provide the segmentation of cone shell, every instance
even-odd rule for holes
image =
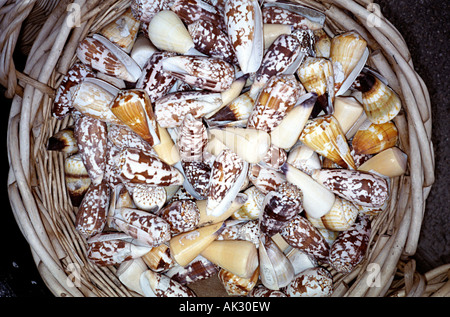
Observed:
[[[246,194],[242,193],[238,193],[228,208],[223,214],[219,216],[209,215],[206,212],[207,200],[197,200],[196,202],[200,212],[200,219],[199,226],[203,226],[216,223],[221,222],[227,219],[235,212],[245,203],[248,198]]]
[[[238,62],[230,41],[226,33],[214,22],[206,20],[198,20],[188,25],[188,30],[195,44],[195,48],[200,52],[209,56],[222,59],[231,64],[237,64]]]
[[[259,163],[267,153],[270,147],[270,135],[265,131],[252,128],[243,128],[227,127],[222,129],[216,128],[212,128],[208,129],[209,140],[207,148],[207,151],[217,156],[223,148],[228,148],[248,163]],[[211,145],[214,145],[213,141],[216,141],[217,149],[211,148]]]
[[[268,152],[266,154],[263,158],[260,164],[266,166],[275,170],[279,170],[282,165],[287,161],[287,154],[285,150],[276,146],[273,143],[269,148]]]
[[[151,43],[147,36],[139,33],[130,53],[130,55],[142,69],[144,74],[145,67],[147,63],[150,59],[152,55],[156,53],[157,51],[156,47]]]
[[[176,264],[172,258],[171,259],[169,246],[164,243],[160,245],[155,247],[154,247],[141,258],[145,263],[152,271],[160,273],[162,272],[166,272]]]
[[[107,132],[106,123],[87,116],[80,117],[75,123],[74,133],[78,146],[80,155],[93,184],[97,185],[101,183],[103,179],[105,171],[106,163],[105,157],[107,152]]]
[[[254,0],[232,0],[226,2],[224,12],[228,35],[231,43],[235,51],[240,67],[244,74],[256,72],[260,66],[264,53],[263,26],[261,10],[258,1]]]
[[[333,68],[335,88],[336,96],[343,94],[348,89],[355,79],[364,65],[367,58],[367,42],[355,31],[350,31],[333,37],[331,41],[331,45],[330,58],[333,64]],[[352,73],[354,70],[356,74]]]
[[[223,222],[219,222],[208,226],[206,226],[182,233],[173,237],[169,242],[171,254],[175,261],[181,266],[185,266],[193,260],[214,241],[223,229]]]
[[[320,184],[307,174],[287,163],[281,169],[286,178],[287,181],[295,185],[301,189],[303,193],[303,207],[306,213],[315,218],[319,218],[326,214],[332,207],[335,201],[335,195],[329,190]]]
[[[102,80],[95,78],[86,78],[84,81],[71,89],[71,93],[73,96],[73,107],[82,114],[105,122],[122,125],[124,124],[111,112],[110,105],[119,91],[119,89]]]
[[[130,7],[121,15],[116,19],[101,29],[100,34],[122,49],[129,54],[135,42],[139,29],[140,25],[140,21],[135,18],[132,13]]]
[[[185,285],[209,278],[217,274],[219,270],[212,262],[203,257],[199,255],[186,266],[175,265],[164,274],[183,285]]]
[[[359,209],[351,202],[339,197],[336,197],[335,203],[329,212],[323,216],[319,219],[315,219],[307,216],[308,220],[317,228],[323,228],[334,231],[344,231],[348,229],[355,221],[359,213]]]
[[[191,161],[200,162],[203,160],[203,153],[206,147],[208,139],[206,128],[200,119],[195,119],[191,114],[187,114],[178,130],[178,137],[177,146],[180,153],[180,157],[182,161],[187,162],[193,162]]]
[[[178,15],[182,19],[185,24],[189,24],[193,23],[197,21],[204,21],[216,24],[221,30],[226,30],[223,14],[216,6],[210,5],[208,1],[196,0],[175,0],[173,4],[170,9]]]
[[[91,184],[91,180],[87,171],[84,165],[80,154],[76,154],[66,158],[64,164],[64,174],[66,186],[71,202],[73,206],[78,207],[80,204],[85,194],[88,190]]]
[[[280,74],[293,74],[300,64],[304,56],[302,44],[297,38],[296,36],[289,34],[283,34],[278,37],[275,40],[268,49],[264,56],[260,67],[256,73],[252,89],[257,91],[263,87],[270,77]]]
[[[89,67],[80,62],[76,62],[76,63],[72,65],[58,87],[56,91],[56,95],[53,103],[52,110],[52,114],[54,118],[61,119],[63,118],[73,110],[71,88],[77,85],[83,81],[87,77],[95,77],[94,71]]]
[[[220,241],[214,241],[205,249],[201,252],[201,255],[222,268],[238,276],[245,278],[250,278],[258,267],[258,253],[257,249],[253,243],[249,241],[239,240],[222,240]]]
[[[261,284],[259,284],[252,289],[248,295],[248,297],[286,297],[286,295],[282,292],[278,290],[271,290]]]
[[[108,126],[108,141],[112,143],[117,149],[129,148],[133,148],[149,153],[154,153],[154,151],[149,143],[145,141],[137,134],[133,131],[126,125],[117,125],[113,124]]]
[[[284,117],[295,105],[300,96],[305,93],[304,89],[296,79],[294,75],[278,75],[270,78],[260,93],[257,99],[252,112],[248,118],[247,127],[262,130],[270,133],[281,121]]]
[[[352,129],[359,123],[360,119],[364,114],[364,109],[360,102],[356,100],[353,96],[339,96],[335,98],[334,105],[334,111],[333,115],[339,123],[344,135],[345,133],[348,139],[350,136],[346,134]]]
[[[119,176],[124,182],[139,183],[155,186],[159,186],[182,185],[184,181],[184,178],[181,172],[177,169],[165,163],[157,157],[136,149],[128,148],[120,151],[115,159],[117,172]]]
[[[331,160],[344,168],[348,168],[357,169],[352,156],[346,138],[341,129],[336,119],[331,115],[325,115],[309,120],[306,125],[299,139],[302,143],[314,150],[319,154]]]
[[[141,69],[133,59],[124,51],[106,38],[98,34],[95,34],[91,37],[87,37],[80,42],[76,51],[77,57],[85,64],[98,71],[117,78],[130,82],[135,83],[141,75]]]
[[[58,151],[67,154],[74,154],[78,151],[78,147],[74,136],[74,132],[73,128],[66,128],[59,131],[53,135],[48,139],[47,150],[50,151]]]
[[[353,138],[352,143],[352,147],[354,151],[358,154],[375,154],[380,152],[391,147],[395,146],[398,140],[398,130],[393,122],[387,122],[382,124],[372,124],[366,128],[362,128],[357,132]]]
[[[160,142],[159,144],[153,146],[153,150],[162,161],[168,165],[173,166],[177,164],[180,160],[180,156],[178,151],[172,138],[167,130],[167,129],[161,127],[159,123],[157,123],[157,129]]]
[[[222,59],[202,56],[173,56],[165,59],[162,63],[164,71],[170,75],[192,86],[202,89],[218,92],[222,92],[230,88],[235,78],[235,72],[233,66]]]
[[[210,165],[204,162],[200,161],[182,161],[182,166],[184,173],[186,181],[190,184],[195,192],[202,197],[206,197],[208,190],[210,181],[211,169]]]
[[[130,290],[135,292],[143,296],[144,294],[140,286],[139,280],[141,275],[147,268],[145,263],[142,258],[137,258],[122,262],[119,266],[116,272],[117,276],[121,282],[123,284]]]
[[[291,250],[286,253],[286,256],[289,260],[293,266],[294,270],[294,274],[296,275],[307,269],[315,267],[319,266],[318,265],[318,263],[316,259],[305,251],[295,248],[291,248]]]
[[[308,29],[313,30],[322,29],[322,24],[314,22],[303,16],[284,8],[279,7],[275,5],[273,6],[264,6],[262,10],[263,18],[263,22],[267,24],[283,24],[292,25],[294,29]]]
[[[259,220],[260,227],[262,231],[270,236],[280,232],[281,230],[289,221],[303,210],[302,201],[303,194],[299,188],[289,183],[284,183],[279,186],[276,191],[269,192],[265,197],[263,204],[262,212],[260,213]]]
[[[244,161],[234,153],[227,149],[224,149],[216,158],[212,167],[209,188],[207,198],[207,204],[206,211],[207,215],[212,215],[219,216],[227,210],[238,193],[247,174],[248,168],[248,163]]]
[[[324,30],[325,29],[317,29],[319,30],[314,30],[315,42],[315,49],[316,57],[330,58],[331,43],[331,39]]]
[[[358,168],[358,170],[374,173],[378,173],[387,177],[394,177],[402,175],[407,171],[408,156],[397,147],[392,147],[381,152],[374,156],[369,159]]]
[[[368,216],[361,215],[354,224],[350,228],[343,232],[341,232],[331,246],[329,257],[329,262],[333,268],[342,273],[350,273],[359,262],[364,258],[368,245],[371,231],[371,222]]]
[[[143,184],[138,184],[134,187],[132,195],[133,201],[137,208],[146,211],[155,213],[159,211],[166,202],[166,192],[164,188],[165,187],[151,186]]]
[[[358,205],[370,207],[381,207],[386,202],[389,197],[389,190],[387,181],[383,178],[377,175],[368,172],[339,169],[325,169],[321,170],[317,170],[311,175],[315,180],[337,195]]]
[[[216,92],[198,91],[185,91],[181,92],[171,93],[159,99],[155,102],[155,113],[157,120],[161,127],[168,128],[180,126],[185,116],[189,113],[193,115],[193,117],[197,119],[202,117],[208,113],[218,109],[222,103],[221,94]]]
[[[292,282],[282,290],[288,297],[328,297],[332,295],[333,289],[333,279],[331,273],[326,269],[322,267],[313,267],[315,268],[310,268],[296,275]]]
[[[92,185],[85,194],[76,215],[75,226],[76,230],[83,236],[86,238],[90,237],[98,233],[102,232],[106,224],[107,209],[109,205],[110,193],[109,186],[103,182],[97,185]]]
[[[317,153],[308,147],[304,145],[298,145],[291,150],[287,158],[287,163],[307,174],[310,176],[315,169],[321,169],[321,162],[319,157]]]
[[[300,67],[298,68],[297,73],[300,81],[308,92],[314,92],[318,95],[317,104],[324,110],[326,114],[334,114],[334,106],[333,108],[335,94],[334,93],[334,77],[332,64],[330,60],[323,58],[319,58],[307,57]]]
[[[159,213],[159,216],[164,219],[169,223],[171,232],[174,235],[184,232],[190,231],[196,228],[200,220],[200,213],[195,201],[191,200],[181,200],[177,201],[174,201],[165,206]]]
[[[157,48],[161,50],[183,54],[187,52],[195,46],[188,31],[182,21],[175,12],[168,10],[162,10],[155,14],[148,25],[148,35],[151,41]]]
[[[355,88],[362,92],[362,103],[368,119],[373,123],[380,124],[388,122],[394,118],[401,110],[401,101],[397,94],[393,90],[374,75],[368,72],[364,72],[359,75],[354,84]]]
[[[136,19],[146,23],[150,22],[153,16],[157,13],[162,10],[169,10],[170,6],[170,2],[163,0],[131,0],[131,11],[133,15]]]
[[[288,285],[294,277],[294,269],[292,264],[278,247],[268,236],[264,234],[260,236],[260,244],[258,249],[260,262],[260,277],[263,285],[272,290],[278,290]]]
[[[297,215],[284,227],[280,233],[286,242],[293,247],[300,249],[315,257],[319,262],[327,259],[329,252],[329,246],[318,230],[304,217],[300,215]]]
[[[253,275],[249,278],[243,278],[236,275],[224,269],[221,269],[218,274],[218,277],[225,289],[228,295],[233,296],[247,296],[250,291],[254,288],[258,281],[259,274],[259,270],[257,268]]]
[[[247,189],[244,192],[248,197],[246,201],[232,216],[233,219],[240,220],[253,220],[258,219],[263,207],[263,203],[265,195],[255,186],[252,186]]]
[[[158,51],[153,54],[147,61],[144,66],[142,73],[136,84],[136,89],[144,89],[147,93],[149,97],[152,104],[158,99],[168,94],[171,89],[175,84],[177,80],[176,78],[167,73],[162,70],[162,64],[163,60],[169,57],[175,56],[175,53],[171,52],[163,51],[162,52]]]
[[[148,143],[152,146],[160,142],[157,133],[156,121],[152,109],[149,98],[145,90],[135,89],[129,89],[120,91],[112,103],[110,107],[115,116]]]
[[[231,103],[223,107],[207,120],[209,126],[214,126],[224,124],[229,122],[233,122],[243,120],[246,122],[251,113],[255,101],[250,95],[250,90],[236,97]]]
[[[297,105],[290,111],[286,115],[283,119],[271,132],[271,141],[273,145],[288,151],[295,145],[309,118],[310,117],[317,99],[317,94],[313,93],[307,93],[302,96],[301,99],[297,100]]]
[[[138,209],[130,208],[122,208],[116,211],[115,222],[119,229],[129,235],[133,238],[151,247],[157,246],[170,240],[171,237],[169,224],[163,219],[153,214]]]
[[[286,177],[280,172],[276,171],[272,169],[263,167],[258,164],[251,164],[249,170],[249,179],[252,184],[265,195],[271,191],[275,190],[282,184],[286,182]]]
[[[140,281],[141,288],[146,296],[153,297],[196,297],[195,293],[186,286],[182,285],[181,284],[162,274],[148,270],[141,274]]]
[[[150,247],[146,246],[138,246],[133,244],[129,241],[129,237],[125,234],[116,234],[118,233],[109,234],[101,233],[103,234],[98,234],[88,240],[87,258],[95,264],[101,266],[116,265],[132,259],[139,258],[150,250]],[[112,238],[117,236],[119,238]]]

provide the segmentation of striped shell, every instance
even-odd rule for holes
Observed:
[[[72,204],[75,208],[79,206],[85,194],[88,190],[91,184],[91,180],[87,171],[84,165],[80,153],[69,156],[65,159],[64,164],[64,175],[66,187]]]
[[[178,15],[185,24],[189,24],[193,23],[197,21],[204,21],[216,24],[221,30],[226,30],[226,27],[224,21],[223,13],[214,6],[207,3],[207,1],[197,0],[175,0],[172,5],[170,9]]]
[[[228,295],[233,296],[246,296],[254,288],[258,281],[259,274],[259,270],[257,268],[253,275],[249,278],[243,278],[236,275],[224,269],[221,269],[218,274],[218,277],[225,289]]]
[[[352,140],[352,149],[358,154],[376,154],[384,150],[395,146],[399,138],[398,135],[398,131],[394,123],[389,121],[385,123],[379,124],[371,124],[366,128],[361,127],[356,133]]]
[[[178,137],[177,146],[180,153],[180,157],[182,161],[186,162],[190,162],[194,161],[198,162],[203,160],[203,153],[205,149],[208,139],[206,128],[200,119],[195,119],[191,114],[187,114],[184,119],[182,123],[178,130]]]
[[[302,143],[314,150],[319,154],[331,160],[342,167],[356,169],[356,166],[352,157],[350,151],[346,138],[341,129],[336,119],[331,115],[325,115],[309,120],[306,125],[299,139]]]
[[[359,213],[359,209],[351,202],[337,196],[334,204],[330,211],[319,219],[306,216],[307,218],[316,228],[324,228],[329,230],[338,231],[344,231],[348,229],[355,221]]]
[[[353,85],[355,88],[362,92],[362,103],[368,119],[373,123],[380,124],[388,122],[394,118],[401,111],[401,101],[398,95],[393,90],[374,75],[368,72],[363,72],[358,76]]]

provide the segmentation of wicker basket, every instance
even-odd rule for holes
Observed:
[[[51,108],[55,92],[63,76],[76,59],[75,50],[80,39],[97,31],[129,6],[130,0],[74,0],[82,7],[80,27],[74,28],[64,21],[68,16],[67,6],[73,1],[61,0],[47,17],[44,13],[45,22],[35,40],[23,72],[16,71],[12,57],[23,21],[40,1],[25,0],[21,1],[0,1],[1,32],[0,36],[2,64],[0,71],[1,84],[7,88],[7,96],[13,98],[8,130],[8,151],[10,162],[8,189],[12,209],[18,225],[30,246],[38,269],[47,286],[55,296],[131,296],[136,295],[121,284],[115,274],[116,267],[101,267],[91,264],[86,258],[85,242],[74,228],[75,214],[64,185],[64,154],[46,151],[46,142],[50,136],[72,123],[69,118],[59,121],[51,117]],[[431,108],[427,87],[414,69],[405,41],[392,24],[374,11],[371,0],[332,0],[326,1],[296,0],[301,3],[324,12],[327,17],[325,30],[332,34],[355,29],[368,41],[371,52],[368,63],[388,79],[390,86],[401,98],[404,110],[394,119],[400,133],[400,148],[409,155],[407,174],[391,179],[392,191],[391,199],[385,211],[378,215],[373,223],[369,249],[364,260],[349,275],[331,271],[334,277],[334,296],[424,296],[449,294],[448,265],[438,268],[423,276],[415,272],[415,264],[408,260],[416,251],[426,199],[434,181],[434,157],[431,139]],[[224,295],[223,291],[212,294],[209,288],[214,286],[214,280],[198,284],[194,289],[199,296]]]

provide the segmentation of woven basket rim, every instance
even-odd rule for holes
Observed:
[[[63,158],[62,154],[46,153],[44,144],[49,135],[71,124],[69,117],[59,122],[49,116],[55,89],[75,59],[75,50],[79,40],[94,32],[128,7],[129,0],[107,1],[96,8],[97,1],[75,0],[88,14],[82,22],[82,27],[74,29],[63,22],[67,3],[63,0],[54,10],[36,39],[23,73],[10,69],[8,78],[1,81],[13,95],[8,130],[8,152],[10,165],[8,191],[12,209],[19,227],[30,245],[42,278],[55,296],[129,296],[134,295],[118,281],[113,267],[101,268],[91,265],[78,255],[85,253],[85,246],[72,230],[74,217],[66,198],[49,188],[63,184],[63,171],[57,166],[62,166]],[[414,69],[407,46],[402,36],[390,22],[380,16],[376,27],[371,24],[373,16],[370,10],[373,1],[365,0],[352,1],[342,0],[315,1],[311,0],[295,0],[300,3],[324,12],[327,17],[326,27],[333,35],[337,31],[356,30],[366,39],[371,50],[370,63],[389,81],[391,88],[398,93],[402,100],[403,110],[394,120],[399,129],[402,149],[408,156],[409,174],[391,179],[392,197],[387,209],[375,219],[371,245],[364,261],[348,274],[334,274],[335,289],[333,296],[385,296],[390,293],[391,284],[398,271],[398,265],[402,259],[415,255],[426,199],[434,181],[434,156],[431,138],[431,105],[426,85]],[[81,270],[82,285],[67,283],[73,275],[71,264],[76,263],[85,267],[86,271]],[[381,286],[373,288],[369,282],[372,277],[372,264],[378,265]],[[36,0],[23,1],[20,12],[26,16],[31,10]],[[417,294],[424,294],[426,288],[422,284],[412,289]],[[7,60],[12,60],[12,51],[2,51]],[[409,280],[405,285],[405,292],[396,295],[412,292]],[[24,17],[19,17],[15,25],[18,29]],[[12,35],[12,47],[16,43]]]

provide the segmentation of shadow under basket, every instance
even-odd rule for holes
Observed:
[[[52,117],[51,111],[57,88],[70,67],[78,60],[75,54],[78,43],[87,36],[94,34],[130,7],[130,1],[73,1],[81,10],[79,25],[74,27],[72,10],[67,9],[71,1],[61,1],[49,8],[46,1],[3,1],[1,24],[5,31],[1,37],[2,57],[1,82],[7,89],[7,96],[12,99],[7,138],[10,164],[8,190],[11,206],[17,223],[30,246],[37,267],[45,283],[55,296],[141,296],[123,285],[116,274],[118,266],[97,266],[86,258],[86,241],[75,229],[76,208],[72,206],[65,186],[64,163],[67,154],[47,150],[47,141],[52,135],[74,123],[70,115],[60,121]],[[408,157],[406,173],[390,179],[390,198],[384,210],[373,217],[369,245],[364,258],[350,273],[339,273],[327,266],[333,277],[333,296],[371,297],[376,296],[445,296],[449,294],[448,265],[422,275],[415,272],[415,262],[410,258],[415,254],[427,196],[434,181],[434,157],[431,139],[431,105],[426,85],[414,69],[406,43],[395,27],[382,16],[376,16],[370,11],[371,1],[364,0],[352,1],[344,0],[324,1],[295,1],[324,13],[326,17],[324,29],[330,36],[351,30],[357,31],[367,42],[370,53],[366,64],[384,77],[401,99],[402,109],[394,120],[399,132],[398,146]],[[27,17],[34,14],[40,22],[23,72],[16,71],[12,56],[20,35],[21,27]],[[217,277],[211,278],[189,285],[198,296],[228,296]]]

